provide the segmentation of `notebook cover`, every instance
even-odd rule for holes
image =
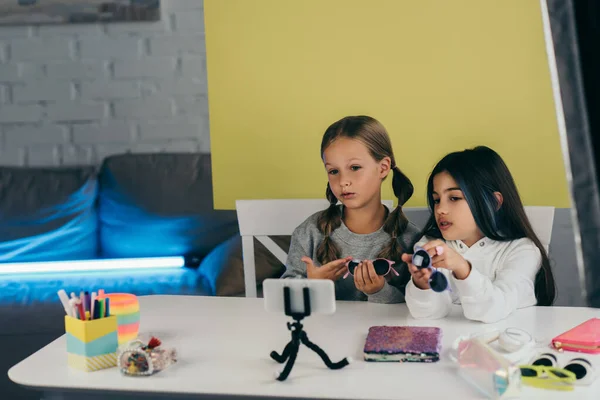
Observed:
[[[554,347],[558,349],[590,353],[600,353],[600,318],[592,318],[559,335],[552,340]]]
[[[364,348],[365,361],[386,361],[409,362],[434,362],[439,360],[439,354],[441,350],[441,343],[442,333],[440,328],[436,327],[387,326],[374,326],[369,329]]]

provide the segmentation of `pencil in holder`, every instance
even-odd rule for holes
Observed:
[[[68,365],[73,368],[89,372],[117,366],[116,353],[118,345],[117,324],[117,317],[111,316],[94,320],[80,320],[69,316],[65,316],[65,324],[68,359]]]

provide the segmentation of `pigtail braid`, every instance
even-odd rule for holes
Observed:
[[[326,191],[326,197],[330,204],[328,208],[321,212],[317,221],[317,226],[319,231],[324,237],[317,249],[316,255],[319,262],[322,265],[340,258],[341,254],[338,248],[331,238],[332,233],[341,226],[341,222],[342,218],[340,210],[337,204],[338,200],[333,193],[328,183]]]
[[[413,194],[414,188],[410,180],[397,166],[392,166],[393,174],[392,185],[394,194],[398,200],[398,205],[388,216],[384,224],[383,229],[392,237],[387,246],[381,252],[378,257],[386,258],[395,261],[399,264],[402,263],[401,258],[402,253],[409,251],[404,248],[404,244],[402,238],[409,222],[403,211],[402,207]],[[400,275],[398,278],[401,283],[401,285],[407,283],[410,276],[408,269],[405,267],[398,271]]]

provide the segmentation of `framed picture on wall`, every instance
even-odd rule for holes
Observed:
[[[48,24],[115,22],[156,21],[160,19],[160,0],[0,0],[0,25]]]

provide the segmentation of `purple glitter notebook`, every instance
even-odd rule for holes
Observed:
[[[369,329],[364,348],[364,356],[366,361],[420,362],[434,362],[439,361],[439,354],[441,350],[441,344],[442,332],[440,328],[433,327],[389,326],[374,326]]]

